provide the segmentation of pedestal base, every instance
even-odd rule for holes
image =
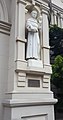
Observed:
[[[31,67],[36,67],[43,68],[43,65],[41,60],[29,59],[28,62],[28,66]]]
[[[36,105],[32,104],[28,104],[30,105],[24,104],[22,107],[22,103],[19,107],[18,104],[20,103],[15,103],[18,105],[16,106],[11,107],[13,106],[8,107],[10,106],[5,107],[4,111],[5,109],[4,114],[4,120],[54,120],[54,113],[53,110],[54,112],[54,107],[51,105],[44,105],[46,106],[39,104],[34,104]]]
[[[40,93],[42,92],[36,93],[28,93],[30,92],[26,93],[26,92],[24,93],[15,93],[11,94],[10,92],[10,97],[12,94],[12,99],[7,99],[3,101],[4,115],[4,119],[2,120],[54,120],[54,104],[58,101],[51,96],[54,94],[50,93]]]

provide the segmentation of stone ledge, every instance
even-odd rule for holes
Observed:
[[[25,40],[20,39],[22,38],[16,37],[16,42],[20,42],[25,43],[27,42],[26,38]]]
[[[51,75],[52,71],[51,69],[51,65],[44,65],[43,68],[39,67],[37,67],[27,66],[27,61],[25,60],[16,60],[15,63],[15,71],[18,72],[22,71],[26,73],[35,74],[42,75],[47,74]]]
[[[50,46],[41,46],[41,48],[46,49],[50,49]]]
[[[49,97],[53,96],[53,92],[51,91],[42,91],[42,89],[37,90],[39,89],[32,89],[34,90],[30,89],[32,90],[25,88],[25,90],[23,89],[20,91],[13,91],[9,92],[9,91],[4,94],[9,95],[9,94],[12,95],[13,94],[14,95],[18,94],[16,95],[20,94],[18,95],[22,94],[27,95],[25,94],[31,95],[35,95],[33,94],[38,95],[36,94],[45,95],[43,94],[47,95],[50,94],[48,95],[52,95]]]
[[[16,72],[23,71],[25,71],[27,68],[27,61],[25,60],[16,60],[15,63],[15,68]]]
[[[10,100],[6,99],[8,100],[4,100],[2,103],[4,106],[9,107],[18,107],[29,106],[33,106],[46,105],[54,105],[57,101],[57,99],[43,99],[39,101],[33,101],[29,102],[28,98],[27,100],[20,100],[16,99]],[[25,101],[27,102],[22,102]]]
[[[44,100],[45,99],[46,100],[53,99],[53,94],[50,90],[50,93],[47,89],[46,91],[42,89],[28,89],[26,88],[24,89],[24,88],[20,90],[22,91],[16,91],[8,92],[4,95],[6,95],[6,99],[12,100],[16,100],[16,99],[21,101],[22,102],[27,103],[25,102],[29,102],[29,103],[33,101],[38,102],[39,100],[39,102]]]

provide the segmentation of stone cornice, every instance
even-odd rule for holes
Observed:
[[[58,11],[63,14],[63,9],[56,5],[52,3],[52,7],[51,5],[53,12],[54,10]]]
[[[40,6],[44,5],[48,7],[49,1],[50,0],[34,0],[36,5],[39,6]],[[27,0],[28,2],[32,3],[32,0]],[[25,1],[26,1],[26,0],[25,0]]]
[[[49,7],[44,4],[42,4],[41,6],[42,12],[44,10],[46,13],[49,12]]]
[[[49,9],[49,0],[34,0],[35,5],[33,6],[38,6],[42,12],[43,13],[48,15],[50,7]],[[30,3],[33,4],[32,1],[33,0],[28,0],[26,1]]]
[[[43,5],[43,1],[45,3],[49,3],[51,1],[47,0],[34,0],[35,2],[36,3],[41,5],[42,3]],[[32,0],[27,0],[28,1],[32,3]],[[26,1],[26,0],[25,0],[25,1]]]
[[[10,35],[11,24],[6,22],[0,21],[0,33],[1,33],[5,34]]]

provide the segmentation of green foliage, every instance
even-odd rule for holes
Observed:
[[[58,55],[59,55],[63,56],[63,29],[58,27],[57,25],[54,25],[50,27],[49,33],[49,37],[50,39],[49,40],[51,48],[50,51],[51,49],[51,61],[53,60],[54,62],[54,58]],[[51,62],[51,63],[52,63],[53,62]]]
[[[52,66],[53,74],[52,75],[52,79],[51,80],[53,84],[57,87],[58,90],[59,88],[62,93],[63,91],[63,57],[59,55],[55,58],[54,63]]]
[[[63,109],[63,29],[58,27],[55,25],[53,26],[51,26],[49,31],[50,43],[51,48],[50,51],[51,49],[50,56],[51,54],[50,59],[51,57],[51,63],[53,63],[52,66],[52,72],[53,70],[51,81],[52,85],[51,83],[52,87],[52,89],[54,92],[55,97],[58,99],[58,103],[54,106],[57,107],[55,109],[61,112]]]

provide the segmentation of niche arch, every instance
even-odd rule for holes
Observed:
[[[34,10],[36,10],[38,14],[36,20],[37,18],[37,22],[38,22],[41,15],[41,9],[37,6],[35,4],[35,6],[31,4],[27,4],[25,8],[25,24],[26,24],[27,21],[30,17],[31,19],[31,12]],[[25,25],[25,36],[26,41],[28,40],[27,36],[28,38],[28,31]],[[26,56],[27,46],[27,42],[26,42],[25,47],[25,58],[27,61]],[[38,28],[39,37],[41,37],[41,34],[40,30]],[[40,49],[40,60],[41,58],[41,47]],[[40,39],[40,44],[41,42],[41,38]]]
[[[27,19],[31,17],[31,12],[32,10],[36,10],[38,14],[37,18],[39,18],[39,15],[41,15],[41,11],[39,7],[35,5],[35,7],[33,4],[29,3],[27,3],[25,9],[25,24],[27,20]],[[25,30],[25,39],[27,39],[27,30]]]
[[[6,22],[8,22],[8,13],[6,5],[5,0],[0,0],[0,20]]]

